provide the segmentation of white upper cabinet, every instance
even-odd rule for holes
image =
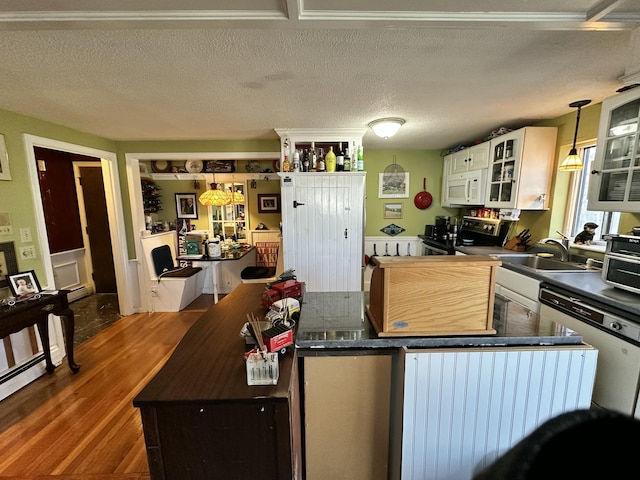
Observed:
[[[489,163],[489,142],[484,142],[448,155],[450,159],[449,174],[465,173],[466,172],[480,169],[487,168]]]
[[[543,210],[549,208],[549,195],[556,148],[557,132],[557,127],[524,127],[518,130],[496,137],[490,141],[490,161],[485,201],[485,206],[489,208],[517,208],[523,210]]]
[[[602,211],[640,212],[640,149],[638,124],[640,116],[640,88],[636,88],[608,98],[603,101],[599,126],[596,153],[590,178],[588,196],[588,210]]]

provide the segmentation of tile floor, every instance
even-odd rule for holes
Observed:
[[[74,342],[74,346],[77,346],[95,335],[121,318],[119,311],[118,299],[117,294],[96,294],[82,298],[71,303],[70,306],[74,313],[75,325]]]

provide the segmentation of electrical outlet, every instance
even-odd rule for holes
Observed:
[[[31,231],[29,227],[24,227],[26,228],[20,228],[20,234],[21,242],[24,243],[33,242],[32,238]]]
[[[20,247],[20,254],[21,258],[26,259],[35,259],[36,257],[35,248],[33,245],[29,245],[31,246]]]

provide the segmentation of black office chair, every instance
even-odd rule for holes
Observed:
[[[600,410],[577,410],[564,413],[548,420],[496,460],[493,464],[473,477],[473,480],[591,479],[595,478],[610,479],[635,478],[635,474],[628,473],[636,470],[637,440],[640,436],[640,420],[628,415],[612,411]]]
[[[151,251],[151,256],[156,274],[159,280],[163,277],[189,277],[197,273],[203,269],[200,267],[185,267],[175,266],[174,261],[170,247],[167,245],[163,245],[155,248]]]

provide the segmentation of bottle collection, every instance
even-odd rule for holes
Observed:
[[[285,151],[284,159],[282,163],[282,172],[325,172],[330,173],[337,172],[364,171],[363,147],[354,141],[350,151],[349,142],[338,142],[337,151],[332,144],[328,146],[328,151],[325,152],[325,147],[316,147],[315,142],[311,142],[310,147],[306,148],[295,149],[291,156],[289,151]],[[284,144],[288,146],[288,141]]]

